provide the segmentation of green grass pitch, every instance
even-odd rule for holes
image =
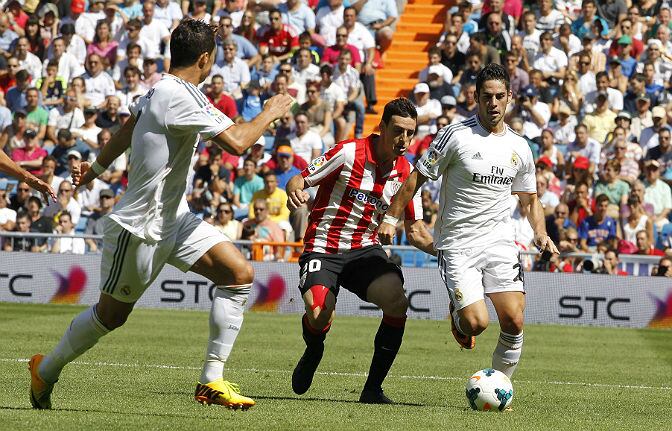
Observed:
[[[477,413],[468,409],[464,393],[465,383],[471,372],[490,366],[490,357],[498,332],[495,324],[478,338],[475,351],[460,351],[450,334],[449,322],[409,320],[402,349],[384,387],[388,395],[400,404],[391,406],[359,405],[357,401],[369,364],[378,319],[338,317],[328,338],[325,356],[310,391],[301,398],[292,393],[290,379],[292,370],[303,349],[298,315],[247,313],[242,332],[227,366],[226,378],[240,384],[243,393],[256,399],[257,405],[246,412],[232,411],[216,406],[201,406],[193,401],[193,391],[200,372],[208,330],[207,313],[177,310],[135,310],[125,327],[105,337],[98,345],[65,369],[53,395],[54,411],[32,411],[28,398],[29,375],[26,360],[35,352],[49,352],[80,307],[53,305],[24,305],[0,303],[0,430],[133,430],[137,429],[210,430],[405,430],[473,429],[494,430],[574,430],[669,429],[672,398],[672,331],[536,325],[526,327],[523,357],[514,380],[513,413]]]

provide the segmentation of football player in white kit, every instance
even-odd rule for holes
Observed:
[[[227,237],[189,212],[185,196],[188,175],[199,139],[210,140],[227,151],[239,155],[254,144],[271,122],[285,114],[294,102],[290,96],[276,96],[267,102],[262,112],[252,122],[236,125],[216,109],[196,87],[209,75],[215,56],[215,33],[206,23],[185,19],[172,33],[170,46],[172,59],[170,71],[146,94],[130,105],[132,117],[104,148],[93,164],[83,163],[72,171],[74,183],[81,188],[105,171],[106,167],[130,146],[131,150],[128,188],[105,222],[99,302],[74,318],[59,343],[49,355],[34,355],[30,361],[31,380],[30,397],[33,408],[44,409],[51,407],[51,392],[64,366],[94,346],[101,337],[124,324],[135,303],[167,262],[183,271],[192,271],[208,278],[215,286],[210,317],[210,333],[205,362],[195,395],[197,402],[247,409],[256,403],[239,393],[238,386],[223,380],[223,369],[242,324],[244,307],[253,282],[253,269]]]
[[[453,334],[463,348],[472,349],[475,344],[475,336],[487,329],[489,318],[483,296],[489,296],[497,313],[501,332],[493,354],[492,367],[511,377],[519,361],[523,345],[524,296],[523,275],[514,238],[514,230],[510,222],[509,199],[512,193],[518,196],[522,204],[530,207],[528,218],[534,231],[534,242],[542,252],[559,253],[545,229],[544,212],[536,193],[535,166],[532,153],[525,139],[513,132],[503,121],[507,106],[512,98],[508,73],[500,64],[489,64],[477,76],[478,115],[442,129],[437,135],[395,197],[379,230],[379,238],[389,244],[394,237],[397,220],[406,204],[428,178],[435,180],[442,176],[439,216],[434,231],[434,239],[441,276],[449,292]]]

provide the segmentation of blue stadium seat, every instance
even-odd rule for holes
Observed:
[[[86,226],[88,221],[88,217],[84,216],[81,216],[75,228],[75,232],[78,233],[84,233],[86,229]]]

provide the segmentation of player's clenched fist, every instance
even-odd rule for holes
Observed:
[[[275,119],[279,118],[285,115],[296,101],[295,99],[288,95],[279,94],[269,99],[264,105],[264,110],[272,114]]]
[[[309,198],[309,194],[303,190],[296,190],[288,195],[287,207],[291,211],[293,211],[299,207],[307,203]]]
[[[388,223],[382,222],[379,227],[378,234],[379,239],[382,244],[387,245],[391,244],[393,240],[396,233],[396,226]]]

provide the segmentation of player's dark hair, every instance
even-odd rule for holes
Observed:
[[[199,20],[185,19],[175,29],[172,34],[170,43],[171,63],[171,67],[177,68],[184,67],[188,67],[194,64],[203,53],[211,54],[214,50],[215,46],[215,33],[212,27],[205,23]]]
[[[413,104],[407,98],[401,97],[402,98],[397,98],[386,104],[384,110],[382,118],[383,123],[388,124],[392,116],[396,115],[401,117],[410,118],[417,120],[417,112]]]
[[[320,74],[325,74],[325,73],[331,76],[333,72],[333,68],[328,64],[325,64],[320,67]]]
[[[510,91],[510,78],[508,73],[505,68],[501,65],[496,63],[492,63],[485,66],[478,74],[476,80],[476,93],[479,94],[484,83],[487,81],[493,80],[500,81],[505,84],[506,92]]]

